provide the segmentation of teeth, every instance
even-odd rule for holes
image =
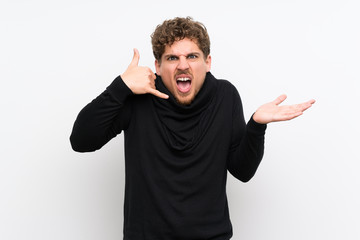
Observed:
[[[177,81],[190,81],[190,78],[177,78]]]

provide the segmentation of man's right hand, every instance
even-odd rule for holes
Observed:
[[[149,67],[138,66],[140,56],[138,50],[134,48],[134,55],[132,60],[130,64],[126,70],[121,76],[121,77],[124,82],[130,89],[134,94],[145,94],[149,93],[166,100],[169,96],[156,90],[155,83],[156,76]]]

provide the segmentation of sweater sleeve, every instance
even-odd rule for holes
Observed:
[[[70,138],[70,142],[73,150],[80,152],[91,152],[99,149],[123,130],[125,130],[130,122],[131,108],[128,98],[133,94],[123,81],[119,75],[101,94],[82,109],[75,120]]]
[[[252,116],[246,125],[243,114],[243,110],[241,100],[239,95],[236,90],[236,103],[234,107],[234,111],[232,129],[232,144],[229,155],[228,160],[228,169],[231,174],[238,179],[243,182],[248,182],[254,175],[262,159],[264,151],[264,140],[265,132],[267,125],[265,124],[260,124],[254,121]]]

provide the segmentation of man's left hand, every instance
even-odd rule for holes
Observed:
[[[279,104],[283,102],[287,97],[286,95],[281,95],[273,101],[260,106],[253,116],[254,121],[261,124],[266,124],[271,122],[284,121],[290,120],[299,116],[302,115],[305,110],[312,106],[316,102],[313,99],[303,103],[298,104],[290,105],[279,106]]]

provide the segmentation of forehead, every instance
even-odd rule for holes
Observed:
[[[195,41],[194,41],[187,38],[180,40],[176,41],[171,45],[167,45],[165,46],[165,50],[163,55],[170,55],[168,54],[177,55],[186,55],[190,53],[197,53],[202,54],[202,52]]]

